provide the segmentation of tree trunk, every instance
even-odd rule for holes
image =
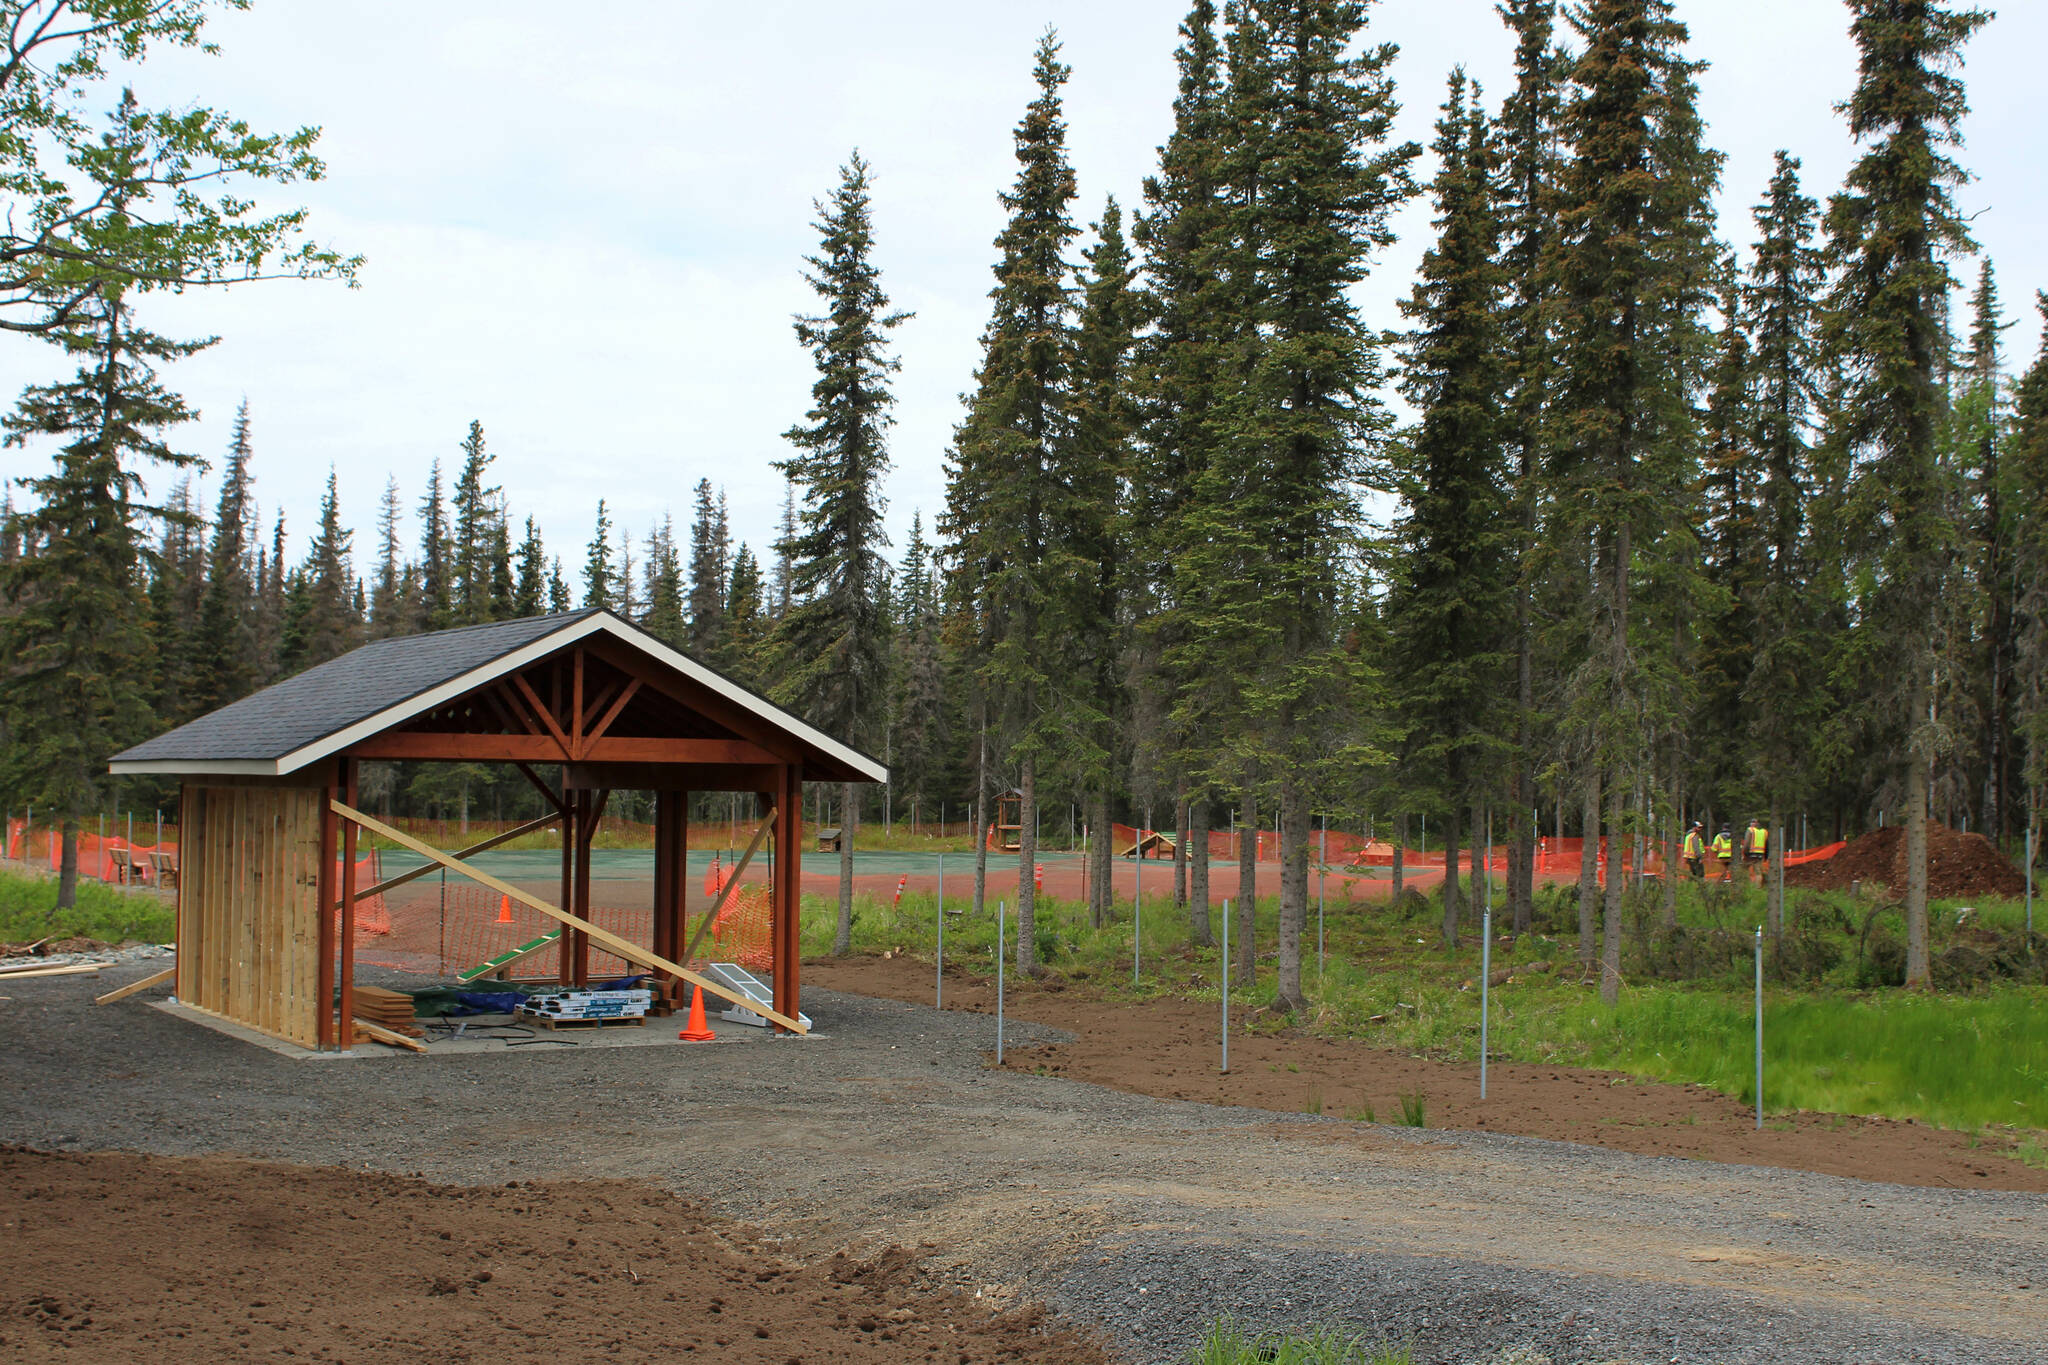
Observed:
[[[1392,855],[1391,886],[1392,902],[1399,903],[1404,889],[1405,849],[1408,832],[1408,818],[1406,814],[1398,815],[1395,822],[1395,837]]]
[[[1535,851],[1537,840],[1536,794],[1533,776],[1533,634],[1531,618],[1531,595],[1527,583],[1518,575],[1517,614],[1518,661],[1517,668],[1517,746],[1514,791],[1515,811],[1510,823],[1512,842],[1508,890],[1515,936],[1519,937],[1532,930]],[[1534,541],[1534,499],[1525,495],[1523,553],[1531,551]],[[1531,485],[1533,459],[1525,445],[1522,474],[1525,488]]]
[[[1661,913],[1661,927],[1668,934],[1677,928],[1677,890],[1681,866],[1681,842],[1683,837],[1680,799],[1681,795],[1679,741],[1673,737],[1668,794],[1669,837],[1665,852],[1665,869]]]
[[[1278,828],[1281,871],[1278,935],[1278,1004],[1287,1012],[1306,1012],[1307,1002],[1301,985],[1302,937],[1306,921],[1309,843],[1312,818],[1309,796],[1292,764],[1281,776]]]
[[[1584,793],[1581,865],[1579,879],[1579,961],[1587,967],[1595,961],[1596,948],[1595,938],[1596,904],[1599,894],[1600,803],[1601,783],[1597,773],[1588,778]]]
[[[1187,905],[1187,862],[1189,809],[1185,798],[1177,800],[1175,807],[1175,841],[1173,881],[1174,910],[1177,917],[1185,912]]]
[[[1782,813],[1774,800],[1768,817],[1767,836],[1769,840],[1768,883],[1769,908],[1768,915],[1770,931],[1774,940],[1781,940],[1785,929],[1782,881],[1784,849],[1781,834]]]
[[[1459,859],[1462,835],[1459,803],[1454,799],[1450,804],[1445,821],[1445,874],[1442,886],[1443,905],[1442,940],[1445,948],[1454,949],[1459,945],[1458,930],[1461,902],[1459,879]]]
[[[1197,947],[1210,947],[1214,942],[1211,923],[1209,845],[1210,808],[1205,798],[1190,802],[1188,817],[1188,906],[1191,941]]]
[[[1020,777],[1020,831],[1016,966],[1020,974],[1029,976],[1035,973],[1035,860],[1037,851],[1035,758],[1028,755],[1023,759]]]
[[[1930,984],[1927,909],[1927,844],[1926,817],[1929,763],[1920,745],[1909,739],[1908,765],[1905,799],[1906,884],[1905,907],[1907,950],[1905,986],[1922,989]],[[1923,690],[1915,687],[1911,714],[1916,722],[1926,714]]]
[[[1099,931],[1109,923],[1112,887],[1110,871],[1112,842],[1109,799],[1106,791],[1092,792],[1088,799],[1088,818],[1093,835],[1086,857],[1089,867],[1089,912],[1091,925]]]
[[[1257,861],[1258,831],[1256,798],[1249,789],[1245,792],[1242,824],[1238,834],[1239,869],[1235,932],[1237,960],[1235,968],[1237,978],[1248,991],[1253,984],[1256,957],[1253,936],[1257,891]]]
[[[76,906],[79,871],[79,847],[80,821],[67,816],[61,823],[59,874],[55,910],[67,910]],[[27,851],[25,842],[23,858],[26,862]]]
[[[838,916],[833,949],[834,956],[846,956],[850,951],[854,885],[854,849],[856,826],[859,817],[858,802],[855,784],[849,782],[842,785],[840,797],[839,883]]]
[[[1609,854],[1603,907],[1601,996],[1604,1002],[1612,1004],[1617,1001],[1620,978],[1621,920],[1623,881],[1617,861],[1618,852],[1626,847],[1624,826],[1627,797],[1624,773],[1618,766],[1609,782],[1608,799],[1607,834]]]
[[[977,786],[972,815],[972,826],[975,856],[973,884],[973,912],[977,920],[985,916],[986,887],[988,858],[987,781],[987,750],[985,719],[981,729],[977,767]]]

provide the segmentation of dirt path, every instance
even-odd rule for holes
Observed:
[[[1784,1168],[1865,1179],[1937,1187],[2048,1191],[2048,1170],[2026,1166],[1989,1143],[1972,1146],[1970,1134],[1896,1120],[1811,1113],[1769,1116],[1759,1132],[1750,1107],[1706,1087],[1649,1083],[1619,1073],[1553,1065],[1497,1063],[1489,1068],[1488,1099],[1479,1102],[1477,1064],[1448,1063],[1376,1048],[1364,1042],[1287,1033],[1232,1036],[1230,1074],[1221,1074],[1217,1007],[1163,998],[1139,1005],[1109,1003],[1056,977],[1011,988],[1007,1008],[1012,1016],[1070,1032],[1073,1041],[1015,1047],[1005,1059],[1009,1069],[1068,1077],[1162,1098],[1350,1118],[1370,1112],[1380,1124],[1401,1122],[1401,1096],[1420,1096],[1428,1128],[1467,1129],[1592,1144],[1631,1153]],[[921,1004],[933,1000],[932,965],[910,957],[807,960],[806,981]],[[946,1009],[993,1014],[993,984],[978,977],[948,972]]]
[[[1150,1098],[1065,1079],[985,1068],[990,1019],[813,989],[805,997],[820,1037],[777,1041],[731,1026],[708,1048],[626,1047],[297,1062],[242,1044],[134,1001],[94,1010],[90,987],[61,978],[17,984],[0,1012],[0,1139],[48,1149],[252,1156],[486,1186],[537,1179],[652,1181],[771,1235],[872,1260],[894,1244],[918,1253],[922,1289],[958,1289],[984,1306],[1043,1300],[1070,1323],[1100,1328],[1132,1362],[1174,1360],[1211,1316],[1230,1311],[1256,1326],[1342,1321],[1381,1339],[1413,1342],[1417,1362],[1475,1362],[1514,1345],[1535,1345],[1555,1360],[1833,1365],[1843,1360],[2037,1362],[2048,1232],[2039,1195],[1853,1182],[1797,1171],[1674,1160],[1477,1132],[1426,1132]],[[513,1318],[544,1338],[556,1325],[540,1312]],[[622,1357],[647,1360],[667,1346],[632,1340]],[[1021,1043],[1056,1041],[1043,1028],[1020,1024]]]

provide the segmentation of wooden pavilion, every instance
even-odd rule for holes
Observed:
[[[762,818],[747,854],[772,839],[770,896],[773,1008],[766,1012],[777,1028],[800,1032],[798,927],[803,782],[885,782],[887,768],[607,611],[593,609],[373,642],[115,756],[112,773],[174,775],[182,781],[176,994],[180,1002],[307,1047],[347,1048],[353,1040],[355,905],[399,882],[445,866],[559,922],[559,980],[587,984],[589,943],[743,1007],[762,1008],[686,968],[687,795],[705,791],[757,793]],[[549,815],[452,855],[432,848],[358,810],[358,766],[364,759],[513,764],[543,796]],[[651,951],[590,923],[591,839],[612,790],[655,792],[655,861]],[[562,828],[561,904],[553,905],[466,865],[464,858],[548,824]],[[426,866],[369,888],[357,885],[357,843],[366,829],[422,854]],[[546,781],[538,768],[558,766],[558,781]]]

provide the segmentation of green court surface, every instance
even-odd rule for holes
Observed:
[[[974,861],[972,852],[931,853],[913,852],[855,852],[855,875],[936,877],[942,861],[946,870],[971,877]],[[555,849],[491,850],[465,860],[471,867],[500,879],[517,882],[537,882],[560,876],[561,854]],[[591,854],[592,880],[653,881],[654,857],[652,849],[594,849]],[[379,853],[382,876],[389,877],[413,870],[428,860],[407,850],[384,850]],[[708,873],[716,856],[729,868],[744,848],[717,851],[692,849],[688,868],[694,877]],[[837,874],[840,854],[805,852],[802,865],[805,876],[829,876]],[[1080,861],[1079,853],[1045,853],[1037,860],[1046,867]],[[1015,869],[1016,854],[990,852],[990,868]],[[766,854],[757,854],[754,868],[766,869]]]

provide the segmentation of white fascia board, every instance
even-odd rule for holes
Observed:
[[[510,674],[595,630],[602,616],[591,616],[563,627],[509,653],[277,759],[275,771],[283,775],[331,755],[455,699],[496,678]]]
[[[603,613],[590,619],[606,632],[648,654],[687,677],[760,718],[819,749],[863,775],[871,782],[883,783],[889,780],[887,767],[863,755],[644,632]]]
[[[157,760],[110,761],[109,772],[113,775],[145,775],[149,774],[249,776],[275,776],[280,772],[275,760],[195,760],[155,759]]]

